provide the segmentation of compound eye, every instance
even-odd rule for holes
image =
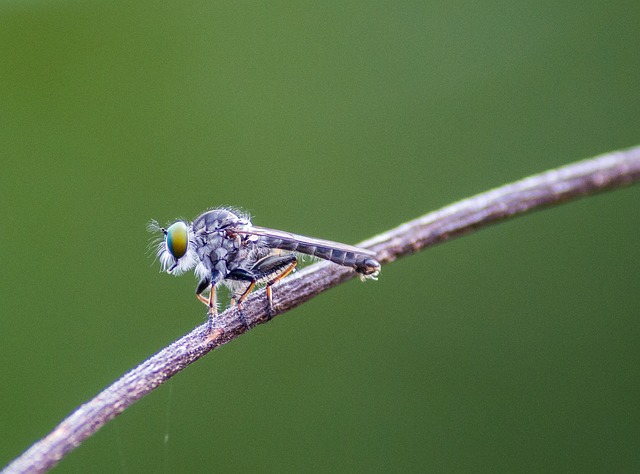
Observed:
[[[167,248],[174,258],[177,260],[184,256],[187,250],[188,244],[188,229],[186,223],[179,221],[171,225],[166,232],[166,242]]]

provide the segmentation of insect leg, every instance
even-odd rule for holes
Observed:
[[[202,302],[208,306],[209,328],[213,329],[213,322],[217,313],[216,284],[222,279],[222,275],[218,270],[213,270],[211,274],[210,278],[205,278],[200,281],[196,289],[196,297]],[[208,288],[210,288],[210,293],[208,298],[201,294]]]
[[[277,282],[293,271],[297,264],[297,259],[294,253],[285,255],[272,255],[265,257],[254,264],[252,268],[253,273],[258,277],[258,282],[266,282],[266,292],[268,303],[267,312],[268,320],[271,319],[273,312],[273,299],[271,287]]]
[[[236,269],[229,273],[227,277],[229,279],[248,282],[249,284],[245,290],[241,294],[237,299],[234,296],[235,303],[240,304],[248,295],[253,289],[258,281],[258,279],[251,271],[243,269]]]
[[[211,286],[211,283],[209,278],[203,278],[199,283],[196,289],[196,297],[207,306],[209,305],[209,298],[204,297],[202,294],[207,288]]]
[[[240,296],[236,298],[235,295],[232,299],[233,304],[235,304],[239,315],[244,325],[247,329],[251,329],[242,310],[241,305],[242,302],[255,286],[258,280],[252,272],[244,269],[239,268],[232,271],[227,275],[227,279],[247,282],[249,283],[247,287]]]

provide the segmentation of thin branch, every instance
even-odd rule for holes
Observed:
[[[375,250],[381,263],[386,264],[404,256],[497,222],[532,211],[610,189],[621,187],[640,180],[640,146],[586,160],[524,179],[458,202],[409,222],[360,244],[359,246]],[[209,332],[207,324],[201,325],[126,374],[91,400],[82,405],[59,424],[49,435],[37,442],[4,469],[3,473],[43,472],[53,467],[68,453],[129,406],[201,357],[246,332],[235,309],[229,309],[219,316],[219,330]],[[285,280],[275,288],[275,316],[294,308],[320,293],[356,276],[352,270],[325,261],[306,268]],[[266,321],[264,292],[254,292],[243,306],[245,316],[251,327]]]

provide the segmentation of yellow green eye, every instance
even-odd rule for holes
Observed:
[[[167,248],[174,258],[177,260],[184,256],[187,250],[188,244],[188,229],[185,223],[181,221],[178,221],[171,225],[166,232],[166,242]]]

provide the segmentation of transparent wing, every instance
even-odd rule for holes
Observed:
[[[333,241],[305,236],[284,231],[257,226],[252,225],[235,229],[233,231],[240,234],[244,234],[255,235],[280,240],[284,242],[298,243],[308,247],[322,247],[334,249],[342,251],[355,253],[372,257],[376,256],[375,252],[357,247]],[[308,253],[300,250],[296,250],[302,253]]]
[[[358,272],[364,275],[377,275],[380,269],[380,265],[375,258],[376,254],[372,251],[345,244],[327,240],[309,237],[279,230],[250,225],[233,227],[232,232],[247,235],[259,236],[262,244],[271,248],[298,252],[328,260],[341,265],[353,268]]]

